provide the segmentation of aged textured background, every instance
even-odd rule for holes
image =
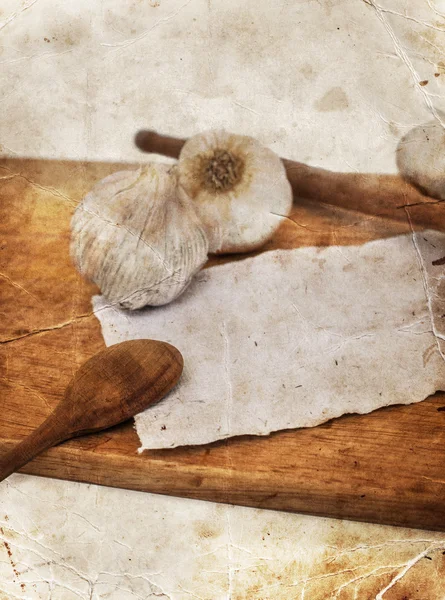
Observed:
[[[67,3],[60,0],[3,0],[0,6],[0,89],[1,96],[0,143],[3,156],[122,161],[146,160],[134,149],[132,136],[142,126],[184,136],[215,125],[256,136],[282,155],[337,170],[394,172],[394,150],[400,137],[413,126],[432,118],[443,119],[445,69],[445,2],[441,0],[381,0],[264,1],[192,0],[152,0]],[[0,598],[119,600],[161,597],[175,599],[323,599],[442,600],[445,596],[445,535],[441,535],[222,506],[16,475],[0,485]]]

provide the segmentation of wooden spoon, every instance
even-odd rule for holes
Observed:
[[[283,158],[282,161],[295,196],[375,216],[384,217],[398,221],[409,222],[422,228],[431,228],[445,232],[445,202],[425,195],[419,190],[398,175],[384,174],[335,172]],[[135,137],[135,144],[141,151],[159,154],[177,159],[186,140],[164,135],[148,130],[141,130]]]
[[[129,341],[111,346],[96,354],[80,367],[67,388],[64,397],[51,414],[37,429],[0,459],[0,482],[43,451],[61,442],[71,438],[105,429],[129,419],[166,395],[177,383],[181,375],[183,367],[183,358],[179,351],[168,343],[152,340],[143,339]]]

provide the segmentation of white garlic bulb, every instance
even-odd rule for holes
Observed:
[[[83,200],[76,210],[72,220],[71,254],[78,269],[86,278],[96,283],[108,301],[129,309],[137,309],[147,305],[161,305],[170,302],[179,296],[189,284],[193,276],[206,262],[208,250],[208,240],[189,199],[177,195],[177,167],[163,164],[149,164],[137,170],[118,172],[100,181]]]
[[[425,194],[434,198],[445,199],[445,131],[443,126],[435,120],[411,129],[399,142],[396,153],[397,166],[403,178],[417,187]]]
[[[209,242],[209,252],[216,253],[246,252],[260,247],[271,237],[280,224],[283,217],[288,217],[292,204],[292,191],[282,161],[274,152],[263,146],[254,138],[232,134],[221,130],[203,132],[189,139],[182,148],[179,159],[179,187],[183,193],[192,199],[197,213],[205,229]]]

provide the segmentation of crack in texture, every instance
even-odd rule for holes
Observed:
[[[429,95],[420,83],[421,79],[408,55],[405,51],[387,18],[385,18],[385,13],[394,14],[398,16],[410,19],[409,17],[382,7],[373,0],[364,0],[364,2],[372,7],[376,12],[379,19],[384,26],[393,43],[396,54],[407,67],[410,73],[416,87],[423,97],[425,104],[431,113],[441,126],[445,128],[445,123],[442,119],[441,116],[432,103]],[[444,33],[445,29],[437,28],[425,22],[421,22],[422,25],[431,27]]]
[[[410,225],[412,232],[412,240],[422,279],[431,325],[431,332],[433,333],[437,346],[438,351],[443,360],[445,361],[445,356],[442,350],[440,341],[445,341],[445,336],[438,332],[434,317],[433,306],[432,308],[431,292],[429,288],[424,261],[416,238],[417,234],[414,229],[408,209],[405,209]]]
[[[115,48],[114,52],[118,49],[124,49],[140,41],[150,34],[154,29],[176,17],[181,11],[189,5],[192,0],[188,0],[178,8],[165,17],[160,19],[154,23],[154,25],[136,37],[128,40],[125,40],[116,44],[106,43],[102,43],[99,45],[106,47]]]
[[[426,550],[424,550],[409,561],[406,564],[398,574],[393,578],[391,580],[388,585],[379,592],[376,597],[376,600],[384,600],[383,596],[403,578],[407,574],[409,570],[417,564],[420,560],[426,556],[433,550],[438,547],[434,545],[430,545]]]
[[[372,0],[362,0],[367,4],[377,9],[383,13],[389,14],[400,17],[407,20],[415,22],[421,25],[441,32],[445,32],[445,28],[438,27],[427,21],[419,20],[407,14],[400,13],[391,9],[385,8],[378,5]],[[436,12],[440,16],[444,16],[434,9],[431,4],[429,0],[427,0],[429,7]]]
[[[382,593],[389,582],[379,586],[383,598],[398,591],[397,585],[418,565],[430,566],[428,560],[420,560],[419,555],[434,547],[426,533],[419,539],[393,539],[397,536],[407,536],[407,530],[385,532],[392,539],[378,544],[381,529],[363,525],[359,529],[333,521],[304,519],[297,515],[281,515],[268,512],[245,511],[228,507],[214,512],[208,504],[190,504],[165,498],[124,492],[30,478],[18,477],[0,487],[0,520],[6,531],[5,538],[18,558],[21,577],[30,585],[25,597],[33,597],[33,584],[42,586],[41,598],[51,599],[75,596],[85,600],[96,600],[100,598],[151,599],[155,598],[213,600],[218,597],[236,600],[261,598],[259,589],[250,589],[258,580],[263,589],[271,589],[274,600],[299,597],[303,600],[325,600],[329,597],[344,600],[346,593],[357,600],[368,597],[359,584],[379,579],[379,575],[388,574],[393,581],[388,593]],[[217,67],[220,59],[213,52],[221,38],[220,23],[224,24],[225,15],[208,0],[208,17],[199,25],[209,32],[207,36],[213,43],[201,45],[200,60],[211,74],[213,99],[207,91],[190,101],[186,99],[181,101],[189,111],[199,113],[200,105],[211,105],[213,114],[218,110],[216,92],[223,90],[212,67],[213,58]],[[100,114],[100,91],[94,82],[103,73],[87,64],[81,64],[81,71],[86,69],[87,81],[85,111],[81,117],[87,154],[97,152],[96,145],[100,122],[94,113]],[[161,28],[191,2],[175,6],[165,18],[159,19],[134,38],[115,44],[100,44],[121,53],[132,44],[138,44],[138,60],[144,60],[143,40],[157,46],[159,38],[150,39],[153,28]],[[226,531],[223,541],[209,542],[206,536],[197,536],[193,528],[198,517]],[[236,348],[229,345],[226,322],[224,328],[224,364],[227,380],[227,404],[234,397],[230,367],[230,349],[234,355]],[[250,127],[248,119],[260,114],[249,106],[243,89],[238,89],[239,102],[228,97],[235,118],[237,107],[242,109],[246,130]],[[19,589],[3,580],[1,587],[6,598],[25,598]],[[31,185],[50,194],[63,198],[75,206],[79,202],[56,190],[42,186],[28,179]],[[13,19],[20,25],[20,14],[35,4],[36,0],[18,3],[24,8],[0,25],[1,30]],[[383,16],[393,14],[437,30],[441,29],[412,17],[379,7]],[[324,232],[284,215],[279,216],[293,221],[295,231]],[[309,11],[320,9],[326,18],[335,3],[316,1]],[[270,40],[264,39],[270,47],[274,48],[273,20],[280,10],[285,10],[285,4],[271,11]],[[166,32],[178,45],[179,51],[188,46],[176,30]],[[229,46],[235,51],[243,45],[243,33],[240,26],[234,36],[236,43]],[[66,327],[76,320],[88,318],[92,314],[71,315],[71,320],[47,329]],[[115,100],[122,98],[122,105],[115,110],[125,112],[124,96],[116,83]],[[182,575],[178,575],[177,562],[190,556],[194,559],[181,568]],[[130,117],[131,122],[147,113],[131,113],[139,99],[134,97]],[[48,57],[49,53],[18,58],[20,65],[33,58]],[[73,328],[73,356],[77,351],[77,329]],[[0,553],[0,578],[8,564]],[[397,582],[392,568],[406,569]],[[255,77],[255,98],[264,86]],[[411,560],[399,560],[402,549],[407,549]],[[101,35],[106,35],[106,13],[101,20]],[[93,67],[102,67],[105,76],[107,64],[101,58]],[[336,350],[354,338],[339,338]],[[75,86],[73,101],[80,104],[82,99]],[[277,122],[271,119],[267,127],[278,132]],[[27,178],[21,174],[6,175],[2,181],[18,177]],[[155,71],[164,79],[166,64]],[[431,100],[433,96],[416,85],[416,89]],[[260,120],[256,119],[252,122],[261,136]],[[133,73],[130,68],[127,80],[130,84],[126,89],[127,97]],[[338,558],[347,558],[350,564],[337,564]],[[422,476],[439,486],[445,482]],[[46,331],[44,327],[27,335],[37,335]],[[230,444],[227,444],[227,462],[231,461]],[[307,331],[318,322],[307,320]],[[244,31],[250,36],[254,35],[255,26]],[[92,44],[93,51],[101,40],[99,35]],[[267,122],[268,115],[266,103],[262,121]],[[301,155],[305,156],[304,140],[301,136]],[[356,225],[335,225],[338,230]],[[263,532],[267,522],[271,537]],[[107,82],[108,100],[113,91]],[[443,17],[432,5],[431,1],[427,0],[431,9]],[[6,518],[6,509],[10,514],[13,525]],[[176,94],[177,90],[168,87],[168,93]],[[109,136],[120,137],[118,129]],[[41,556],[33,554],[30,546],[35,548]],[[193,34],[193,29],[186,27],[187,35]],[[173,113],[170,127],[176,127]],[[369,572],[362,574],[357,564]],[[334,568],[334,573],[328,574],[325,569]],[[275,143],[280,147],[281,142],[278,136]],[[314,76],[321,78],[315,67]],[[403,332],[413,325],[397,330]],[[352,13],[349,25],[355,21]],[[153,87],[153,99],[158,90]],[[246,530],[243,542],[242,527]],[[195,573],[187,578],[189,570]],[[182,20],[183,13],[174,25]],[[164,557],[157,563],[159,554]],[[188,126],[193,127],[193,119]]]
[[[51,326],[37,329],[30,332],[13,337],[0,340],[0,344],[7,344],[27,338],[32,337],[53,331],[63,329],[73,324],[84,320],[89,318],[94,315],[94,312],[86,313],[85,314],[79,315],[74,318],[56,325]]]
[[[29,1],[25,2],[21,9],[11,14],[4,22],[0,24],[0,31],[6,27],[8,25],[15,20],[23,13],[31,8],[37,1],[38,0],[27,0]]]
[[[15,475],[18,485],[6,481],[0,488],[4,518],[0,518],[0,578],[8,564],[2,562],[2,543],[7,541],[18,576],[2,586],[7,598],[21,597],[44,598],[71,594],[84,600],[110,598],[183,600],[187,598],[240,600],[254,598],[320,600],[370,597],[385,600],[386,593],[411,578],[411,569],[423,565],[423,573],[435,572],[445,547],[445,541],[440,534],[420,535],[413,531],[349,523],[222,505],[140,494]],[[128,510],[114,514],[114,507],[121,506],[124,493]],[[139,511],[137,532],[127,529]],[[344,549],[340,545],[347,543],[348,537],[356,543]],[[118,543],[119,553],[110,549],[110,543]],[[19,582],[26,586],[26,593],[19,594]],[[397,540],[394,534],[398,531],[407,537]],[[175,563],[185,559],[190,561],[176,567]],[[146,534],[150,538],[153,550],[146,543]],[[14,506],[21,506],[21,511],[9,511]],[[376,539],[377,543],[367,544],[367,539]],[[73,494],[74,490],[82,488],[82,494]],[[160,562],[156,557],[160,552],[164,556]],[[365,526],[370,530],[367,535],[362,531]],[[184,535],[177,536],[178,526]],[[25,521],[19,525],[20,513]],[[33,596],[35,585],[39,595]],[[76,516],[75,527],[71,517]]]
[[[68,196],[59,190],[53,187],[49,186],[44,186],[38,183],[27,177],[22,173],[17,173],[13,171],[7,167],[1,166],[0,168],[7,171],[12,174],[0,178],[0,180],[11,180],[15,178],[19,178],[24,180],[32,186],[42,191],[46,192],[55,197],[60,198],[67,201],[71,206],[76,207],[80,204],[80,201],[72,198]]]
[[[95,316],[102,311],[109,309],[116,312],[116,307],[120,307],[121,301],[115,301],[117,302],[107,304],[98,308],[96,308],[90,312],[74,316],[73,318],[58,324],[52,326],[44,327],[13,337],[0,340],[0,345],[5,345],[27,338],[66,328],[79,322],[81,322]],[[127,318],[125,314],[123,318]]]

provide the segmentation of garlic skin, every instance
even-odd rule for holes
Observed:
[[[281,159],[271,150],[263,146],[255,138],[228,133],[223,130],[212,130],[197,135],[187,140],[181,151],[178,164],[179,172],[179,188],[182,196],[188,196],[193,202],[196,212],[204,227],[209,241],[209,252],[214,253],[231,253],[252,251],[262,246],[273,234],[279,226],[282,219],[289,215],[293,201],[292,190]]]
[[[155,306],[166,304],[177,298],[188,286],[193,276],[207,260],[208,240],[189,199],[177,195],[177,167],[163,164],[148,164],[137,170],[117,172],[99,182],[77,207],[72,219],[71,255],[81,274],[98,285],[102,293],[110,303],[132,310],[148,305]]]
[[[423,193],[431,197],[443,200],[445,196],[445,128],[436,120],[435,120],[411,129],[399,142],[396,152],[397,167],[402,177],[407,181],[415,186]]]

